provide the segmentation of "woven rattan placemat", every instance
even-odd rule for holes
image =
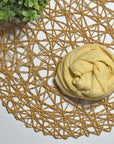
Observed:
[[[113,50],[114,46],[114,13],[112,9],[113,0],[51,0],[50,3],[43,12],[44,17],[39,21],[29,22],[25,24],[14,21],[7,23],[1,23],[0,26],[0,99],[8,111],[14,115],[16,119],[20,120],[25,123],[26,127],[31,127],[37,132],[42,131],[44,135],[51,135],[57,138],[65,138],[71,137],[77,138],[83,135],[89,136],[91,134],[100,135],[102,131],[110,132],[114,124],[114,94],[105,98],[100,101],[96,102],[71,98],[62,94],[62,93],[57,86],[54,79],[57,67],[63,56],[70,51],[78,46],[85,44],[91,44],[96,43],[104,45]]]

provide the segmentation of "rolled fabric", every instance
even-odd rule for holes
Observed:
[[[64,94],[65,94],[72,97],[80,98],[97,101],[113,93],[114,91],[114,55],[109,49],[104,46],[96,44],[88,44],[90,45],[86,45],[78,47],[77,48],[72,50],[72,51],[64,56],[57,69],[56,76],[55,74],[55,79],[57,84]]]

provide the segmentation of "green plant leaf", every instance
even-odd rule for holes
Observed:
[[[4,3],[7,3],[9,1],[7,0],[3,0]]]
[[[19,0],[18,4],[19,2],[19,5],[21,5],[23,4],[23,0]]]
[[[33,7],[33,2],[30,0],[29,0],[28,5],[29,7]]]
[[[29,20],[28,17],[24,17],[23,20],[24,22]]]
[[[0,12],[0,20],[12,20],[14,16],[15,17],[19,19],[17,20],[22,20],[24,21],[38,19],[38,21],[41,16],[42,18],[41,12],[45,7],[45,5],[51,0],[0,0],[0,7],[1,5],[0,9],[1,7]]]
[[[33,7],[37,10],[39,11],[40,7],[39,9],[39,5],[34,5]]]
[[[28,16],[28,12],[26,11],[24,11],[22,12],[23,16]]]

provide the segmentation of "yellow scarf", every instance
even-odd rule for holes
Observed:
[[[101,45],[95,44],[88,44],[90,45],[85,45],[77,48],[73,50],[69,53],[65,55],[61,63],[59,64],[55,78],[57,84],[63,92],[63,93],[72,97],[82,98],[92,100],[99,100],[106,96],[110,95],[114,90],[114,54],[107,48]]]

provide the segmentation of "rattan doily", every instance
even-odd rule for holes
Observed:
[[[51,0],[50,3],[43,12],[45,17],[39,21],[29,22],[24,25],[13,21],[10,23],[1,23],[0,26],[0,98],[3,104],[7,109],[11,113],[15,116],[15,118],[24,122],[27,127],[32,127],[37,132],[42,131],[44,135],[51,135],[57,138],[63,138],[65,139],[71,136],[75,138],[84,135],[88,136],[92,133],[98,135],[103,131],[110,132],[114,124],[114,96],[113,94],[100,101],[96,102],[71,98],[64,95],[62,93],[57,86],[54,79],[56,69],[63,56],[68,52],[80,45],[94,43],[105,45],[113,50],[114,46],[114,13],[111,8],[113,0],[61,0]]]

